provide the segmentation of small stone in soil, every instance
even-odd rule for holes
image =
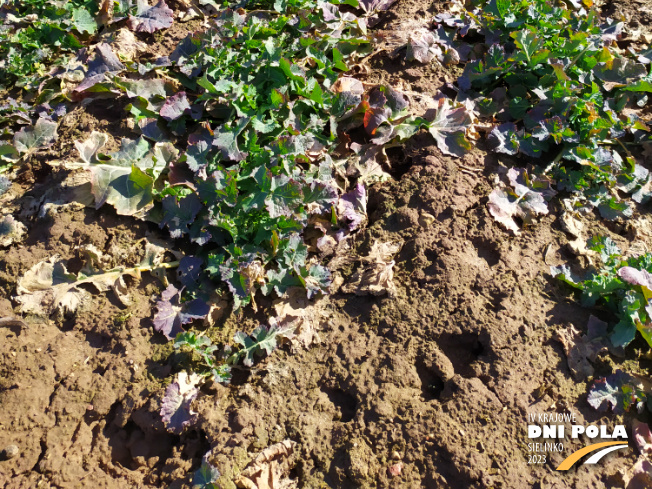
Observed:
[[[0,452],[0,460],[7,460],[11,459],[15,457],[19,454],[19,448],[15,445],[10,445]]]

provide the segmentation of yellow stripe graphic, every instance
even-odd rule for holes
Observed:
[[[587,454],[605,447],[616,445],[621,445],[625,443],[622,441],[616,441],[614,442],[604,442],[591,445],[588,446],[576,451],[569,456],[557,467],[556,471],[565,471],[569,469],[581,458]]]

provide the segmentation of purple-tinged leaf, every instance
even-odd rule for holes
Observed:
[[[195,423],[197,419],[197,414],[191,410],[191,404],[196,398],[199,392],[198,386],[202,377],[194,373],[189,376],[186,372],[180,372],[177,376],[176,381],[172,382],[166,389],[162,402],[160,414],[168,430],[174,433],[181,433],[186,427]]]
[[[155,330],[161,332],[169,339],[174,339],[178,333],[184,332],[182,325],[187,324],[196,319],[201,319],[205,318],[211,308],[205,302],[200,299],[196,299],[181,303],[181,294],[184,289],[178,290],[171,283],[162,294],[161,299],[157,301],[156,306],[158,311],[153,320]]]
[[[184,234],[188,233],[188,226],[193,223],[198,213],[203,207],[197,195],[192,193],[178,201],[175,196],[167,195],[162,201],[162,206],[164,215],[159,225],[161,228],[167,225],[170,231],[171,238],[179,238]]]
[[[95,46],[95,56],[88,64],[88,70],[83,81],[75,88],[74,92],[82,92],[91,88],[95,85],[104,82],[107,74],[116,74],[124,70],[125,67],[114,53],[109,44],[102,43]]]
[[[185,256],[180,261],[179,266],[177,269],[177,275],[179,280],[183,286],[192,289],[197,285],[201,276],[204,261],[201,258],[192,256]]]
[[[176,120],[184,115],[189,113],[191,108],[185,92],[178,92],[178,93],[167,99],[161,109],[160,114],[165,120],[170,121]]]
[[[441,59],[443,54],[441,47],[437,44],[434,36],[430,31],[420,30],[410,35],[407,46],[406,58],[408,61],[415,60],[423,64],[428,64],[436,58]]]
[[[367,204],[367,195],[366,190],[363,184],[358,183],[352,190],[342,195],[338,203],[338,217],[347,225],[349,232],[359,228],[367,216],[366,206]]]
[[[454,108],[450,100],[442,97],[439,101],[439,107],[436,113],[435,118],[428,126],[430,134],[434,137],[438,147],[444,154],[461,157],[471,150],[472,146],[466,137],[466,131],[472,127],[473,119],[471,115],[467,111],[465,107],[461,106]]]
[[[235,128],[229,128],[223,125],[214,132],[215,136],[213,142],[213,146],[217,147],[223,160],[240,161],[244,160],[247,156],[247,154],[239,150],[237,139],[239,135],[250,122],[250,118],[241,118]]]
[[[168,28],[173,24],[174,13],[166,4],[163,0],[160,0],[155,6],[149,6],[147,0],[137,0],[137,9],[136,16],[129,15],[128,25],[133,31],[140,32],[152,33],[158,30]]]
[[[617,414],[623,413],[633,406],[645,399],[644,395],[639,386],[640,382],[635,377],[620,370],[607,377],[596,380],[591,388],[587,399],[589,404],[595,409],[602,412],[608,411],[610,408]]]
[[[397,0],[359,0],[358,5],[368,14],[375,12],[384,11],[388,9]]]
[[[633,285],[643,286],[647,288],[652,290],[652,274],[645,270],[639,270],[632,267],[627,266],[619,269],[618,272],[618,276],[624,281]]]

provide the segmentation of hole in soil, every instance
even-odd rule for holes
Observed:
[[[481,339],[480,334],[472,333],[463,333],[461,334],[445,334],[439,339],[438,344],[451,361],[456,372],[465,377],[475,376],[475,372],[472,366],[473,362],[480,356],[486,353],[486,348]]]
[[[423,396],[426,401],[439,399],[445,385],[444,381],[424,364],[418,364],[416,367],[417,373],[421,381]]]
[[[355,415],[357,407],[357,403],[354,397],[340,389],[327,387],[322,387],[321,389],[328,397],[331,402],[339,409],[341,414],[340,421],[346,423],[352,421]]]
[[[396,147],[385,150],[389,161],[390,173],[395,179],[400,180],[402,176],[408,172],[412,165],[412,158],[407,158],[402,147]]]
[[[497,264],[500,260],[500,256],[496,249],[496,243],[480,238],[476,238],[471,241],[477,250],[478,256],[486,261],[489,266],[492,267]]]

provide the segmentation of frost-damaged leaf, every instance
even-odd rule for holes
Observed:
[[[488,208],[494,219],[516,235],[520,234],[520,229],[514,218],[516,217],[522,219],[524,223],[529,224],[538,216],[548,214],[548,209],[545,197],[551,196],[550,191],[545,189],[541,192],[536,192],[523,183],[532,185],[536,183],[528,178],[524,170],[510,169],[507,174],[512,188],[495,188],[489,196]],[[523,176],[527,177],[524,182]]]
[[[358,0],[358,6],[360,7],[368,14],[375,12],[387,10],[397,0]]]
[[[114,53],[110,45],[102,42],[95,47],[95,56],[88,64],[88,68],[84,80],[75,88],[75,92],[82,92],[89,89],[95,85],[104,82],[107,74],[116,74],[124,70],[125,67]]]
[[[155,6],[148,6],[148,0],[137,0],[136,16],[129,15],[128,25],[133,31],[140,32],[152,33],[158,30],[168,28],[173,24],[174,13],[166,4],[163,0],[160,0]]]
[[[165,394],[162,400],[160,415],[168,430],[174,433],[181,433],[186,427],[195,423],[197,419],[197,413],[191,410],[191,404],[196,398],[199,392],[198,386],[202,380],[201,376],[194,373],[189,375],[185,372],[179,372],[176,381],[172,382],[166,389]]]
[[[454,107],[449,99],[443,98],[439,100],[439,106],[434,119],[428,126],[429,132],[434,138],[438,147],[444,154],[461,157],[472,149],[472,145],[468,140],[466,136],[468,130],[470,130],[474,120],[464,106]]]
[[[108,135],[97,131],[93,131],[90,136],[85,142],[75,141],[75,146],[79,153],[82,161],[89,164],[98,163],[97,154],[101,148],[102,149],[108,140]]]
[[[211,454],[208,452],[202,460],[202,463],[199,469],[194,473],[192,481],[192,489],[212,489],[216,486],[212,485],[220,477],[220,473],[218,469],[209,463],[206,459],[206,455]]]
[[[8,247],[14,243],[22,241],[26,234],[27,228],[20,222],[15,220],[12,215],[8,215],[0,218],[0,247]]]
[[[107,203],[114,206],[119,215],[132,215],[141,214],[153,204],[153,188],[154,180],[166,166],[177,155],[177,150],[169,143],[157,143],[150,151],[150,145],[142,136],[137,140],[122,139],[120,150],[111,154],[108,161],[101,161],[96,158],[97,151],[102,147],[104,138],[97,134],[92,134],[90,139],[84,143],[76,143],[82,162],[68,165],[70,167],[82,167],[88,169],[91,173],[91,183],[96,209]]]
[[[424,64],[430,63],[433,59],[441,57],[443,53],[441,49],[437,44],[434,35],[428,31],[420,30],[410,35],[407,46],[406,58],[408,61],[415,60]]]
[[[249,367],[253,366],[255,355],[262,355],[263,351],[268,355],[272,353],[278,346],[280,339],[290,339],[294,334],[295,328],[291,325],[281,325],[274,323],[269,328],[264,325],[258,326],[251,335],[241,332],[237,332],[234,336],[234,341],[241,346],[241,349],[232,354],[227,361],[230,364],[236,364],[241,358],[243,365]]]
[[[81,250],[86,257],[86,264],[80,273],[76,275],[68,272],[63,261],[56,256],[37,264],[25,273],[18,283],[16,300],[20,305],[21,312],[48,316],[56,312],[61,314],[74,313],[82,303],[90,300],[90,293],[80,286],[87,284],[91,285],[99,292],[104,292],[112,289],[121,302],[126,300],[124,276],[140,277],[141,268],[118,268],[106,271],[99,269],[97,260],[92,257],[98,253],[93,249],[87,246]]]
[[[190,111],[190,106],[185,92],[179,92],[166,100],[160,111],[161,117],[168,121],[172,121],[178,119]]]
[[[178,290],[171,283],[162,294],[161,299],[157,301],[156,306],[158,311],[153,320],[155,330],[161,332],[169,339],[174,339],[178,333],[184,332],[182,326],[191,322],[196,319],[201,319],[205,318],[209,311],[210,307],[202,299],[195,299],[181,303],[181,295],[184,289]]]
[[[298,345],[307,349],[314,343],[318,343],[320,340],[318,333],[320,329],[320,322],[330,315],[324,308],[323,301],[310,301],[306,296],[305,290],[300,287],[289,287],[284,296],[275,301],[273,305],[277,315],[277,320],[282,324],[291,324],[294,328],[294,335],[290,340],[293,346]]]
[[[636,444],[641,454],[645,454],[644,455],[652,453],[652,434],[649,427],[647,423],[641,422],[635,419],[634,418],[632,426],[632,430]]]
[[[289,440],[284,440],[265,449],[242,471],[236,480],[237,486],[248,489],[296,489],[298,486],[296,481],[289,479],[289,474],[294,464],[294,450],[296,442]]]
[[[516,155],[519,150],[519,140],[516,133],[517,129],[515,124],[511,122],[506,122],[492,129],[487,138],[487,141],[491,150],[502,153],[512,155]]]
[[[646,270],[639,270],[632,267],[626,266],[618,269],[618,276],[624,281],[633,285],[643,286],[648,289],[652,290],[652,275]]]
[[[39,149],[45,148],[51,145],[57,138],[57,122],[49,121],[44,118],[39,118],[34,126],[21,129],[14,137],[14,147],[22,154],[29,154]]]
[[[367,202],[367,195],[366,190],[363,184],[359,183],[352,190],[342,195],[338,203],[338,218],[345,223],[349,231],[352,231],[359,228],[366,218],[367,214],[366,208]]]
[[[366,295],[374,295],[378,296],[387,294],[391,297],[395,296],[396,290],[393,280],[393,267],[395,263],[393,259],[394,255],[400,250],[402,243],[384,243],[376,241],[373,245],[369,255],[362,259],[363,268],[355,273],[349,282],[342,287],[343,293],[354,293],[359,296]]]
[[[588,395],[588,403],[595,409],[602,412],[606,411],[610,408],[617,414],[623,413],[636,404],[645,400],[645,395],[641,388],[640,381],[633,376],[618,369],[616,372],[609,376],[595,381]]]

